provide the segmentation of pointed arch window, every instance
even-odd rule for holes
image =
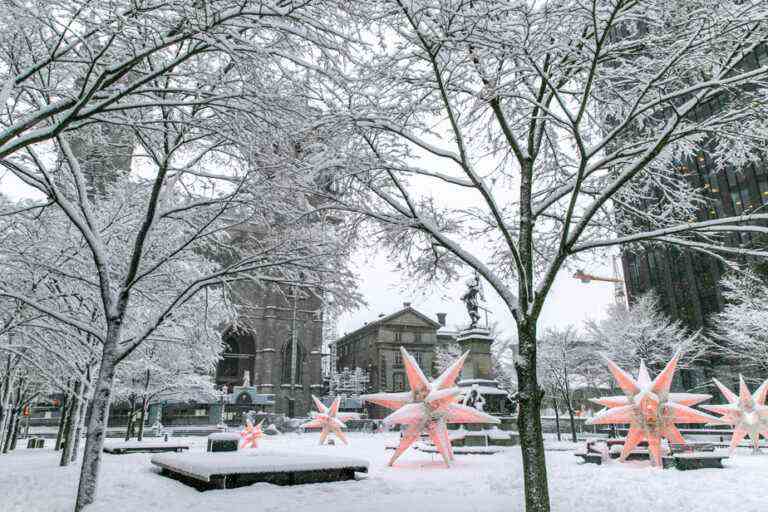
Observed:
[[[222,356],[223,357],[219,364],[219,368],[220,376],[225,377],[238,377],[238,359],[236,355],[239,353],[239,347],[237,341],[232,337],[225,337],[224,342],[224,350]]]
[[[293,355],[292,351],[293,347],[291,340],[288,340],[284,345],[282,349],[282,369],[281,382],[285,384],[291,384],[291,367],[293,360]],[[294,373],[295,377],[294,384],[302,384],[302,373],[303,363],[305,356],[305,352],[301,343],[297,341],[296,344],[297,353],[296,353]]]

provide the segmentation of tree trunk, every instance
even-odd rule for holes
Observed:
[[[21,407],[15,411],[14,415],[15,419],[14,426],[11,436],[10,441],[10,450],[12,451],[16,449],[18,436],[20,430],[21,424]]]
[[[70,462],[74,462],[77,460],[79,449],[83,428],[86,418],[85,419],[86,414],[88,401],[84,396],[80,401],[80,406],[78,416],[78,420],[75,434],[73,440],[73,445],[71,457]]]
[[[560,441],[562,440],[561,435],[561,430],[560,423],[558,406],[557,399],[553,397],[552,399],[555,415],[556,428],[557,436],[557,440]]]
[[[573,408],[570,400],[566,398],[565,401],[570,420],[571,434],[572,442],[577,443],[576,426]]]
[[[519,356],[516,362],[516,368],[519,390],[519,404],[518,427],[520,437],[522,458],[525,495],[525,512],[550,512],[549,501],[546,464],[541,425],[541,405],[543,393],[538,384],[536,372],[536,328],[535,323],[518,323]]]
[[[59,420],[57,436],[54,447],[55,450],[60,450],[63,438],[63,434],[67,417],[67,409],[68,395],[65,394],[62,400],[60,411],[60,420]]]
[[[0,451],[4,443],[6,432],[6,426],[10,415],[9,411],[10,407],[11,372],[10,370],[11,364],[11,356],[8,356],[6,367],[5,376],[0,387],[1,392],[0,395]]]
[[[80,401],[79,396],[81,392],[81,382],[76,380],[74,388],[73,395],[70,401],[69,412],[64,437],[64,443],[60,462],[60,466],[66,466],[71,462],[75,435],[79,421]]]
[[[133,395],[130,400],[130,408],[127,422],[126,427],[125,442],[129,441],[130,439],[133,428],[133,424],[134,420],[133,420],[135,409],[136,401]]]
[[[93,394],[90,417],[88,421],[87,435],[86,439],[75,507],[75,512],[79,512],[94,501],[97,487],[101,458],[108,418],[112,388],[117,360],[115,353],[120,333],[120,326],[114,324],[109,326],[101,363]]]
[[[16,426],[17,416],[15,409],[11,409],[9,413],[9,420],[7,426],[6,433],[4,441],[2,448],[2,453],[6,454],[11,447],[11,443]]]
[[[142,401],[142,406],[140,414],[140,418],[138,428],[137,440],[142,442],[143,438],[145,424],[146,414],[148,406],[148,398],[144,398]]]

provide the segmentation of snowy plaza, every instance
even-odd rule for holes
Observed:
[[[768,512],[768,0],[0,0],[0,512],[352,512]]]
[[[439,510],[449,512],[520,512],[524,511],[519,446],[492,456],[460,455],[452,469],[446,469],[437,455],[416,451],[405,453],[396,467],[387,467],[386,462],[391,453],[383,447],[396,441],[397,434],[351,434],[349,446],[318,446],[315,434],[287,435],[267,438],[260,449],[267,453],[271,450],[362,458],[370,461],[369,473],[358,475],[359,481],[285,487],[261,484],[235,489],[200,492],[162,475],[150,464],[151,454],[106,455],[99,498],[91,510],[98,512],[132,511],[201,512],[225,512],[233,510],[294,511],[374,512]],[[743,449],[725,464],[726,468],[694,471],[654,470],[647,461],[613,462],[599,466],[579,463],[573,455],[574,445],[552,441],[546,454],[553,511],[647,512],[692,510],[693,503],[697,512],[760,512],[765,510],[765,494],[759,490],[768,488],[768,456],[751,456],[748,449]],[[60,470],[50,449],[36,451],[18,450],[0,464],[0,481],[16,490],[0,494],[0,509],[4,512],[66,512],[71,510],[76,483],[76,467]],[[190,443],[192,452],[203,452],[204,444],[201,438],[173,439]],[[240,452],[235,457],[258,457],[260,452]]]

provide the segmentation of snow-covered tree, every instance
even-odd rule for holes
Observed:
[[[458,343],[454,342],[436,345],[434,349],[434,374],[435,376],[439,375],[462,355],[462,350]]]
[[[762,378],[768,371],[768,285],[763,277],[748,268],[742,272],[729,272],[721,279],[721,288],[726,304],[723,311],[714,316],[715,339],[713,343],[715,348],[729,366],[735,366],[745,373],[753,373]]]
[[[637,298],[628,309],[622,304],[611,304],[604,319],[597,321],[592,319],[585,322],[585,337],[593,348],[596,359],[599,353],[605,354],[623,368],[637,368],[642,359],[652,372],[659,372],[679,349],[683,353],[678,366],[685,369],[705,356],[708,343],[700,333],[691,333],[680,321],[671,319],[659,308],[657,296],[651,292]]]
[[[147,340],[166,337],[186,308],[199,314],[198,323],[208,321],[203,297],[205,289],[231,287],[239,279],[307,286],[326,297],[338,292],[333,303],[343,308],[351,296],[352,278],[344,269],[349,238],[341,245],[325,226],[314,195],[328,195],[327,169],[337,167],[311,105],[316,77],[334,74],[334,60],[346,52],[347,42],[330,18],[338,13],[321,2],[307,3],[223,0],[219,2],[114,2],[86,4],[73,0],[27,4],[7,3],[0,58],[6,73],[1,95],[6,106],[0,114],[0,161],[13,177],[35,190],[45,199],[0,211],[1,219],[20,219],[57,226],[48,234],[63,241],[58,247],[53,241],[39,254],[16,252],[17,260],[37,258],[52,271],[47,278],[87,301],[88,308],[74,308],[55,299],[55,285],[37,291],[0,284],[0,297],[19,302],[90,337],[99,348],[76,509],[81,510],[94,500],[109,406],[117,367]],[[80,144],[96,128],[105,143],[116,139],[124,152],[123,167],[106,173],[93,169],[94,158]],[[60,247],[68,257],[55,258]]]
[[[184,311],[189,318],[176,318],[174,324],[175,330],[149,339],[134,351],[118,368],[115,380],[115,398],[130,403],[129,422],[126,428],[126,440],[133,431],[140,442],[143,437],[146,415],[152,401],[182,398],[203,401],[212,399],[215,393],[213,376],[222,351],[221,326],[232,322],[231,312],[220,296],[222,290],[207,290],[206,306],[208,311],[208,322],[197,322],[198,311],[188,309]],[[139,417],[133,422],[136,411]]]
[[[347,397],[363,395],[367,392],[370,380],[368,372],[362,368],[356,367],[352,369],[344,367],[341,371],[336,371],[331,374],[330,385],[330,395],[335,396],[339,395]]]
[[[583,373],[588,371],[594,365],[595,355],[593,346],[581,336],[574,326],[567,326],[561,329],[548,329],[543,332],[540,339],[539,362],[539,375],[544,387],[552,400],[556,413],[559,417],[558,404],[564,405],[569,416],[572,442],[576,442],[576,429],[574,403],[574,391],[589,382]],[[558,428],[558,439],[560,436],[560,429]]]
[[[540,426],[540,406],[543,394],[536,375],[539,318],[559,271],[616,245],[653,243],[680,246],[714,255],[740,254],[744,249],[724,246],[721,236],[744,230],[765,231],[759,224],[768,214],[757,212],[711,220],[702,215],[709,193],[681,178],[681,164],[704,150],[722,167],[748,164],[766,140],[766,66],[753,60],[752,52],[768,43],[768,4],[754,1],[620,0],[585,3],[577,0],[523,1],[370,0],[353,3],[378,41],[352,63],[358,82],[323,99],[339,112],[328,121],[348,120],[347,149],[359,168],[353,177],[362,197],[338,202],[338,208],[359,213],[379,223],[376,233],[414,279],[452,279],[471,268],[505,303],[518,334],[519,427],[527,512],[549,511],[545,457]],[[664,207],[640,207],[637,201],[654,202],[662,196]],[[750,255],[766,256],[763,250],[749,250]]]

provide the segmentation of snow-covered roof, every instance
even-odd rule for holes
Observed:
[[[410,306],[408,306],[391,314],[378,318],[374,321],[370,322],[359,328],[339,338],[335,341],[337,343],[356,336],[362,332],[390,321],[406,313],[412,313],[437,329],[442,328],[441,324]]]

